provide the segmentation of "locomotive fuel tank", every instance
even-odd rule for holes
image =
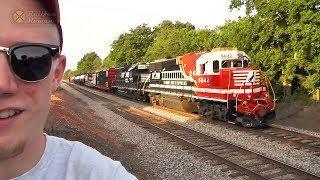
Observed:
[[[192,113],[198,113],[198,109],[197,102],[189,98],[180,97],[172,95],[160,94],[151,93],[150,96],[150,101],[153,105],[157,105],[180,111]]]

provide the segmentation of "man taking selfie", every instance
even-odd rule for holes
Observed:
[[[60,55],[63,43],[62,32],[59,20],[60,18],[58,0],[1,0],[0,3],[0,77],[0,179],[54,179],[54,180],[65,179],[136,179],[134,176],[127,172],[120,162],[114,161],[95,150],[79,142],[73,142],[60,138],[51,136],[44,134],[43,129],[49,112],[51,95],[56,89],[63,75],[66,64],[66,56]]]

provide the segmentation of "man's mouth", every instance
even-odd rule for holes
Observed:
[[[0,111],[0,121],[2,119],[6,119],[10,117],[14,116],[21,113],[23,111],[19,110],[15,110],[14,109],[10,110],[6,110]]]

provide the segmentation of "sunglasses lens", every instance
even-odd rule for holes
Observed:
[[[11,54],[11,63],[12,69],[17,76],[21,79],[27,81],[36,81],[41,80],[48,76],[49,73],[51,69],[52,59],[51,55],[49,51],[49,50],[44,47],[38,46],[23,46],[25,47],[20,47],[13,50]]]

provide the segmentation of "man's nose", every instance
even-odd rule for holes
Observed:
[[[0,52],[0,95],[7,94],[12,94],[16,92],[17,92],[18,89],[17,80],[15,76],[11,70],[8,63],[9,61],[6,59],[8,58],[6,53],[2,52]]]

